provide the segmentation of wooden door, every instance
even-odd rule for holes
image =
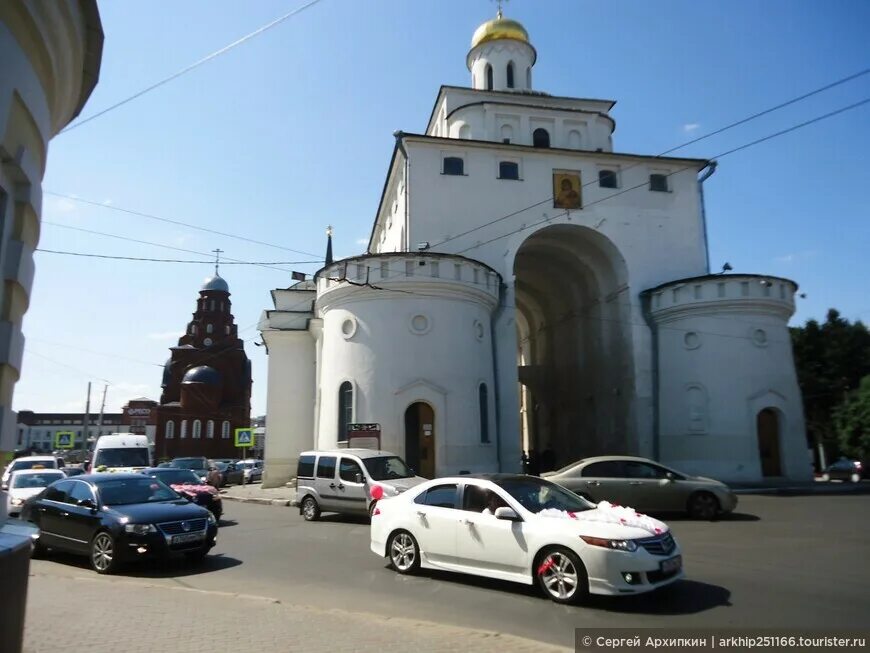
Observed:
[[[775,410],[767,408],[759,412],[757,416],[757,433],[762,472],[764,477],[776,477],[782,475],[780,458],[779,435],[779,419]]]

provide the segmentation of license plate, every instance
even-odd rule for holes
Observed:
[[[663,573],[672,573],[681,569],[682,565],[682,560],[681,556],[676,556],[676,557],[662,561],[660,564],[660,571]]]
[[[173,536],[171,542],[173,544],[178,544],[187,543],[203,539],[203,534],[199,533],[187,533]]]

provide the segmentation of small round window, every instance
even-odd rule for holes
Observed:
[[[420,335],[427,333],[431,327],[431,321],[425,314],[415,314],[410,321],[410,328],[413,333]]]
[[[348,317],[341,324],[341,334],[345,339],[349,339],[353,337],[357,329],[357,323],[355,319]]]
[[[766,331],[762,329],[755,329],[752,334],[752,338],[755,345],[762,347],[766,346],[768,343],[768,337]]]
[[[690,349],[697,349],[701,344],[700,338],[698,334],[693,331],[689,331],[684,336],[684,344],[685,348]]]

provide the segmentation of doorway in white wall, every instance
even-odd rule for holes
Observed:
[[[418,475],[432,479],[435,475],[435,453],[436,449],[435,420],[435,414],[433,408],[427,403],[418,401],[409,405],[405,412],[405,459],[407,464],[416,471]]]

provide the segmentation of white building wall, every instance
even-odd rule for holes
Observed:
[[[460,259],[421,257],[385,257],[390,266],[382,280],[378,256],[364,261],[373,269],[372,284],[400,290],[402,294],[321,281],[318,306],[323,319],[323,342],[320,385],[320,403],[317,444],[321,448],[334,448],[338,440],[338,389],[343,382],[350,381],[354,387],[353,421],[381,423],[383,448],[403,456],[405,451],[404,415],[408,406],[417,401],[429,402],[435,412],[436,471],[440,475],[465,471],[493,470],[497,464],[496,422],[490,314],[498,299],[497,277],[482,266]],[[481,444],[479,431],[478,386],[487,383],[489,399],[489,444]],[[427,326],[415,332],[415,319],[424,318]],[[455,280],[457,264],[461,280]]]
[[[531,89],[531,70],[535,60],[535,50],[527,44],[517,41],[506,39],[501,39],[484,43],[472,49],[467,56],[467,64],[472,76],[472,87],[481,90],[487,90],[487,79],[486,68],[488,64],[492,68],[493,91],[511,90],[518,91]],[[509,62],[514,64],[513,87],[508,86],[507,67]]]
[[[651,310],[658,327],[659,357],[660,460],[686,472],[709,476],[728,482],[758,482],[763,480],[756,424],[757,415],[763,408],[773,408],[779,415],[782,476],[797,481],[812,480],[811,456],[806,441],[801,396],[797,381],[787,323],[794,310],[795,285],[788,280],[742,275],[712,276],[669,285],[651,293]]]

